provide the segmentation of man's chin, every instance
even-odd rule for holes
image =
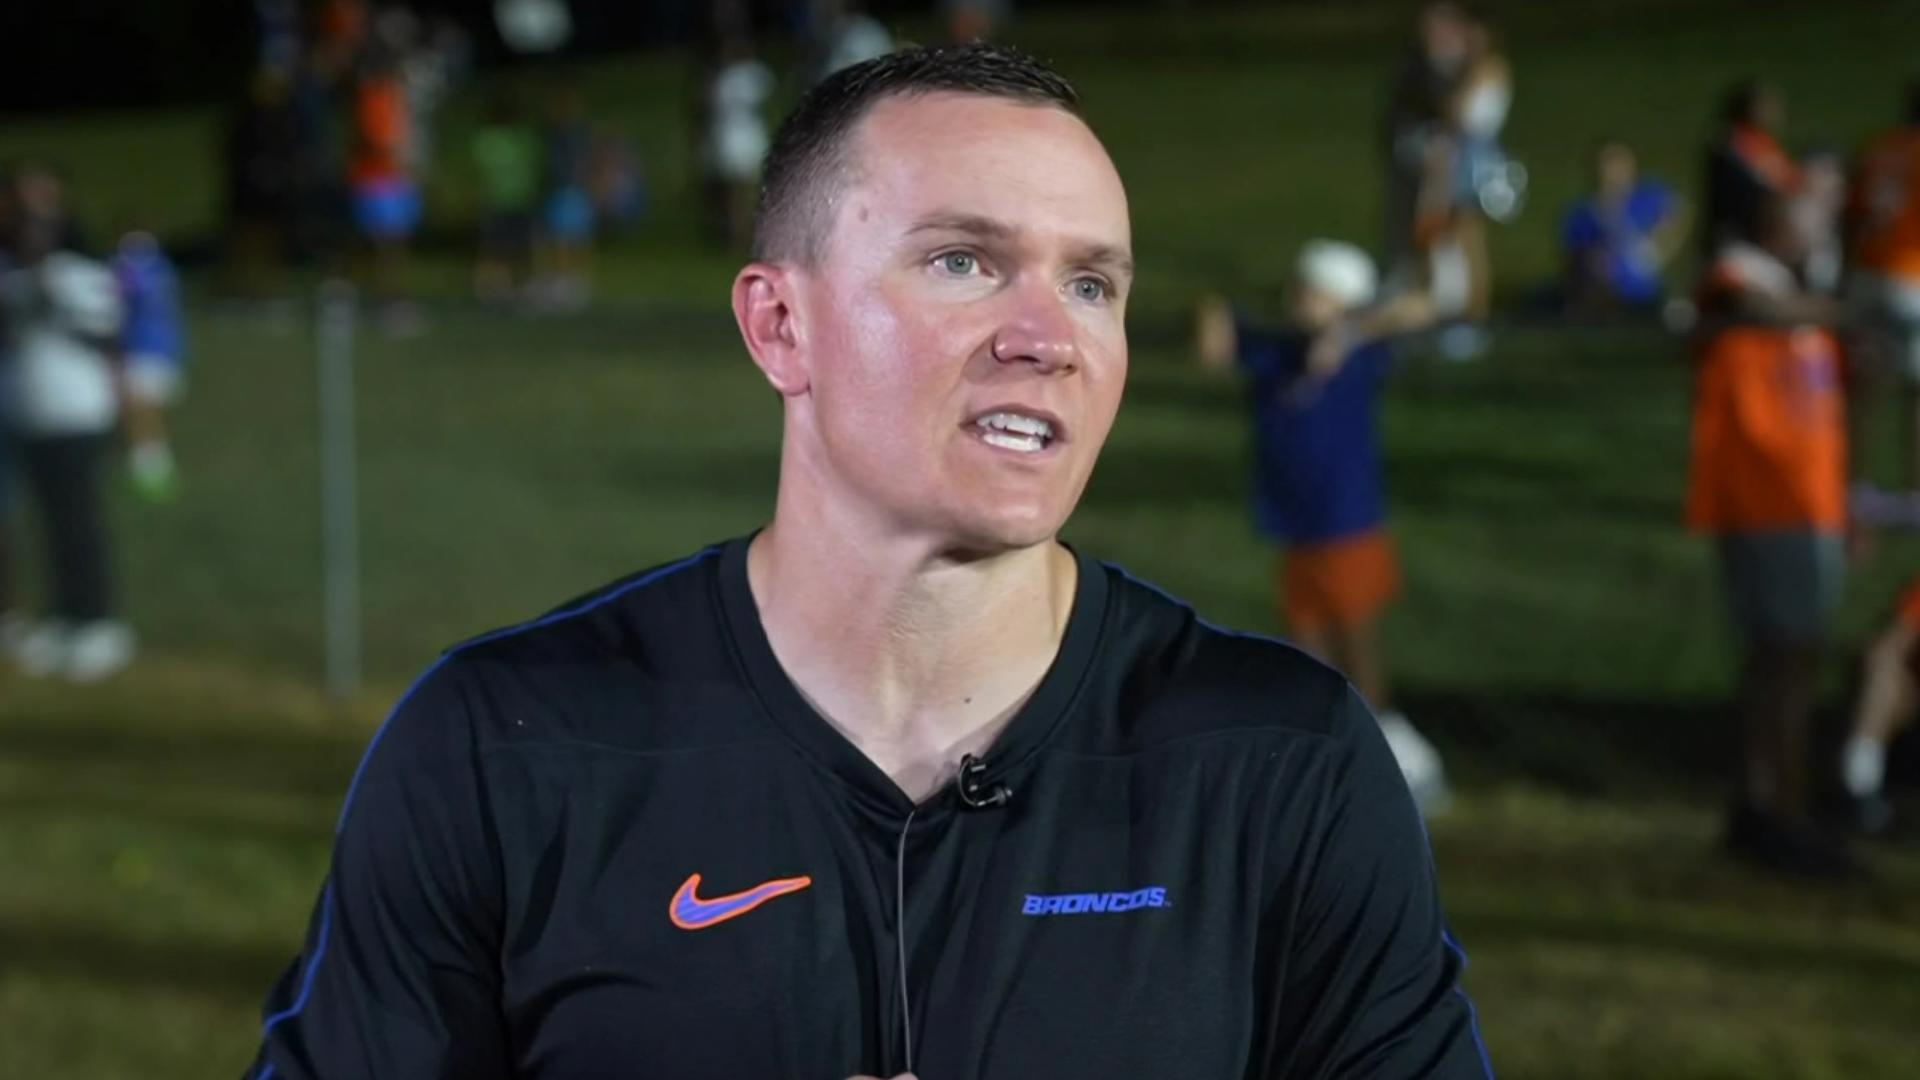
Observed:
[[[1030,513],[1001,513],[971,515],[954,530],[952,549],[973,558],[987,558],[1053,542],[1065,523],[1066,514],[1036,512]]]

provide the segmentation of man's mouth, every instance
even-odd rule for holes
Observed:
[[[977,437],[991,446],[1022,453],[1040,453],[1060,438],[1061,428],[1057,421],[1049,417],[1012,409],[999,409],[978,415],[970,424]]]

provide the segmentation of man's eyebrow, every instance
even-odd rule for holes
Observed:
[[[1017,232],[1012,226],[994,219],[974,214],[941,212],[923,218],[909,229],[909,235],[930,231],[946,231],[966,233],[993,239],[1011,239]]]
[[[1134,262],[1128,249],[1109,244],[1093,243],[1074,246],[1071,251],[1071,261],[1104,270],[1116,276],[1131,279],[1134,274]]]
[[[1019,231],[1005,222],[979,215],[954,212],[942,212],[923,218],[908,230],[909,236],[925,232],[957,232],[982,238],[1003,241],[1014,239]],[[1069,250],[1070,262],[1095,267],[1122,277],[1131,278],[1134,272],[1134,264],[1130,252],[1124,247],[1106,243],[1081,241],[1072,243]]]

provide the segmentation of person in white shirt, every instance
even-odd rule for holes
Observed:
[[[71,250],[59,179],[45,168],[27,167],[15,179],[21,213],[13,265],[0,279],[0,308],[4,308],[9,358],[0,395],[13,446],[43,527],[51,588],[43,617],[20,636],[15,657],[27,673],[90,682],[112,675],[130,663],[135,649],[132,631],[115,616],[109,547],[100,482],[100,461],[120,416],[120,387],[112,345],[124,314],[117,282],[108,266]]]

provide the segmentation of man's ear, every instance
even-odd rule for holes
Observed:
[[[781,396],[792,397],[805,393],[810,387],[810,373],[806,364],[805,330],[797,302],[795,273],[787,268],[764,262],[753,262],[744,267],[735,278],[731,298],[733,311],[746,348],[771,385]]]

